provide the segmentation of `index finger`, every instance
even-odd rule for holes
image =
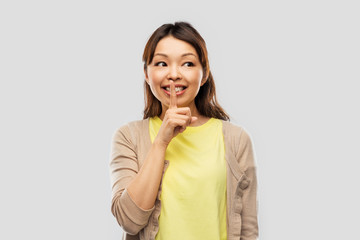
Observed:
[[[173,108],[177,108],[177,98],[176,94],[175,85],[173,81],[170,81],[170,106],[168,107]]]

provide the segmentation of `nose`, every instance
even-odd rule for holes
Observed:
[[[173,67],[169,67],[169,69],[168,76],[167,76],[169,80],[174,80],[172,81],[180,80],[182,76],[181,76],[178,66],[171,66]]]

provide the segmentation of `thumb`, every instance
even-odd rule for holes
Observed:
[[[191,123],[195,122],[199,119],[197,117],[191,117]]]

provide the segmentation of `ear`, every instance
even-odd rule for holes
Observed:
[[[203,86],[206,82],[208,78],[208,75],[207,75],[204,77],[203,78],[201,82],[201,85],[199,86]]]
[[[145,82],[146,81],[148,85],[149,83],[147,71],[144,67]]]

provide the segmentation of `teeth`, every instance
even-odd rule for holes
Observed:
[[[178,92],[183,90],[185,88],[183,87],[175,87],[175,91]],[[166,87],[166,90],[170,92],[170,87]]]

